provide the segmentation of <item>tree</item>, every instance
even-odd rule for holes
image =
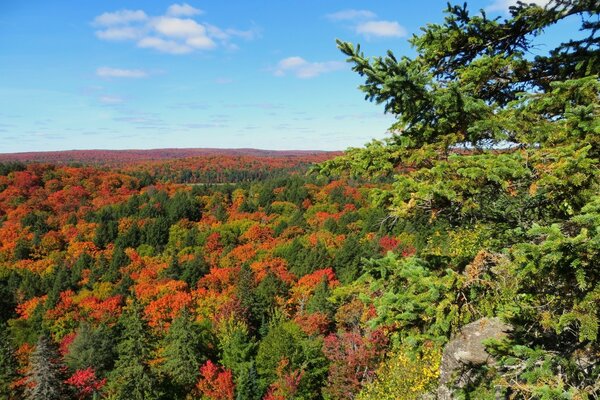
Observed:
[[[60,356],[55,345],[47,335],[42,334],[39,338],[35,349],[30,356],[30,364],[27,376],[26,398],[30,400],[62,400],[68,396],[67,388],[65,384],[64,368],[61,362]]]
[[[3,323],[0,326],[0,397],[8,399],[12,399],[17,398],[17,395],[14,383],[19,378],[18,369],[18,364],[14,348],[7,328]]]
[[[165,336],[162,354],[165,360],[161,366],[161,370],[168,376],[170,380],[179,390],[183,396],[191,390],[197,381],[199,368],[205,356],[203,351],[204,341],[203,333],[198,325],[192,321],[192,316],[187,308],[184,308],[174,320]]]
[[[413,58],[395,56],[390,50],[385,57],[366,58],[357,46],[339,41],[338,46],[366,82],[361,87],[368,99],[376,102],[398,118],[390,138],[368,144],[364,149],[351,149],[342,157],[323,164],[319,170],[330,175],[350,171],[350,175],[367,177],[392,176],[392,187],[374,190],[374,204],[388,208],[388,220],[400,222],[415,239],[416,257],[406,262],[402,279],[381,292],[379,305],[386,308],[387,317],[415,327],[420,331],[445,335],[480,315],[501,316],[516,326],[510,342],[494,348],[501,360],[494,373],[479,381],[480,388],[467,388],[481,397],[497,384],[514,396],[585,397],[598,390],[590,382],[598,381],[598,368],[575,363],[581,352],[589,355],[599,351],[598,332],[600,275],[589,258],[599,253],[588,246],[598,240],[597,197],[599,182],[600,63],[598,5],[593,0],[553,0],[545,7],[521,3],[511,8],[508,19],[491,19],[484,13],[471,15],[466,6],[448,6],[445,23],[428,25],[410,41],[418,54]],[[580,39],[568,39],[544,55],[534,46],[532,39],[570,18],[580,21]],[[407,306],[420,304],[430,318],[420,321]],[[382,268],[375,284],[381,288],[390,278]]]
[[[217,335],[219,343],[219,348],[221,352],[221,364],[233,373],[237,396],[240,399],[260,399],[260,393],[257,374],[253,359],[256,349],[256,344],[250,336],[247,324],[243,321],[235,320],[233,317],[226,320],[222,320],[218,327]]]
[[[292,375],[301,374],[301,378],[297,386],[299,398],[315,399],[320,397],[319,389],[323,385],[327,370],[327,363],[321,350],[322,341],[308,337],[303,333],[299,326],[290,321],[286,321],[280,316],[275,316],[271,322],[269,331],[260,343],[256,358],[256,366],[260,379],[261,389],[264,390],[284,375]],[[280,370],[281,362],[285,362],[285,372]]]
[[[123,334],[117,346],[118,357],[114,368],[109,375],[107,386],[107,391],[113,399],[126,400],[149,400],[161,398],[158,388],[158,379],[149,364],[153,349],[153,342],[149,328],[143,318],[143,309],[140,304],[134,301],[127,306],[119,322],[123,330]]]
[[[76,397],[78,400],[91,399],[96,399],[106,382],[106,378],[102,379],[97,379],[94,369],[90,367],[83,370],[76,370],[74,374],[70,378],[65,381],[65,383],[73,387],[76,392]]]
[[[116,341],[115,339],[116,331],[105,325],[95,327],[85,322],[80,325],[72,342],[69,346],[67,354],[65,356],[65,363],[74,370],[85,370],[93,367],[95,374],[101,377],[105,376],[113,367],[116,355],[115,350]]]
[[[214,400],[234,400],[235,387],[233,380],[231,371],[215,365],[212,361],[208,360],[200,369],[200,379],[197,386],[199,390],[207,399]]]

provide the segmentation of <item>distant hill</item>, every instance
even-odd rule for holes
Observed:
[[[97,164],[124,164],[134,162],[157,160],[168,160],[194,157],[211,156],[244,156],[278,158],[290,158],[316,156],[320,159],[327,159],[343,153],[338,152],[311,150],[285,150],[281,151],[273,150],[247,149],[182,148],[166,148],[164,149],[134,150],[79,150],[13,153],[0,153],[0,162],[8,162],[12,161],[29,162],[72,163]]]

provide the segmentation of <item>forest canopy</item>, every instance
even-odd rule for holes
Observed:
[[[348,151],[334,159],[322,154],[277,159],[252,155],[211,156],[99,166],[10,162],[0,166],[0,397],[10,399],[265,399],[435,399],[444,363],[444,349],[469,323],[496,318],[511,327],[503,338],[484,342],[491,361],[463,367],[461,378],[444,383],[456,399],[592,399],[600,397],[600,192],[599,183],[600,105],[599,10],[593,0],[552,0],[546,7],[517,3],[506,18],[491,19],[483,12],[472,13],[466,5],[448,6],[444,23],[427,25],[410,40],[417,56],[365,57],[360,46],[338,40],[338,47],[365,82],[359,89],[397,118],[389,137]],[[581,31],[544,54],[536,46],[547,30],[566,21],[578,21]]]

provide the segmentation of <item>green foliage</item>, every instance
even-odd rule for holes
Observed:
[[[471,15],[465,6],[448,6],[445,23],[428,25],[410,40],[418,55],[398,58],[390,51],[383,57],[366,58],[358,45],[338,41],[338,46],[366,82],[360,87],[367,97],[398,118],[388,139],[368,143],[364,149],[350,149],[344,156],[320,165],[320,173],[372,178],[393,176],[392,185],[372,190],[372,204],[387,208],[390,220],[415,239],[416,257],[400,259],[393,255],[368,263],[366,280],[377,297],[363,296],[363,300],[376,306],[375,324],[394,325],[399,343],[412,343],[426,337],[443,342],[463,324],[481,316],[501,315],[515,326],[510,342],[494,349],[501,363],[463,390],[464,398],[491,396],[489,381],[520,398],[587,398],[598,394],[598,361],[576,362],[584,351],[586,360],[599,352],[600,280],[596,266],[599,255],[599,176],[600,95],[597,3],[586,0],[554,0],[544,8],[524,3],[512,7],[508,19],[489,19],[485,13]],[[532,40],[550,27],[576,15],[581,24],[582,39],[567,39],[545,55],[532,47]]]
[[[246,324],[240,321],[234,321],[232,318],[221,322],[217,334],[221,356],[221,364],[226,368],[233,372],[236,388],[237,398],[242,399],[261,399],[261,393],[259,385],[258,377],[254,361],[256,350],[256,344],[250,335]]]
[[[61,400],[68,396],[67,386],[64,383],[65,378],[59,355],[55,345],[47,335],[40,335],[35,349],[30,356],[30,366],[27,375],[27,385],[25,398],[29,400]]]
[[[2,324],[0,327],[0,398],[11,399],[17,398],[17,392],[14,383],[19,378],[18,370],[19,366],[16,357],[14,348],[10,338],[8,329]]]
[[[172,323],[163,341],[163,349],[161,353],[165,360],[161,365],[162,371],[182,394],[182,398],[192,389],[197,380],[199,373],[199,368],[205,357],[203,348],[206,344],[203,340],[203,333],[200,327],[192,321],[190,312],[185,308]]]
[[[147,325],[143,319],[141,306],[134,301],[126,309],[119,322],[123,330],[122,337],[117,346],[118,357],[115,363],[114,369],[110,372],[107,386],[107,390],[110,399],[121,400],[150,400],[160,398],[159,385],[158,379],[149,364],[153,353],[154,344]]]
[[[323,386],[327,370],[327,363],[321,349],[322,341],[307,337],[295,323],[284,320],[280,317],[275,317],[272,321],[268,332],[259,345],[256,358],[256,368],[260,378],[260,385],[263,390],[276,380],[278,367],[283,363],[292,371],[302,371],[303,375],[299,385],[299,390],[297,394],[298,399],[319,399],[319,388]]]
[[[66,364],[74,370],[82,370],[92,367],[98,376],[104,376],[112,369],[116,356],[115,351],[116,339],[116,335],[114,330],[105,325],[94,327],[88,323],[82,323],[78,329],[75,337],[73,341],[69,346],[65,359]]]

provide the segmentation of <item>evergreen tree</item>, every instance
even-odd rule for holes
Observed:
[[[0,325],[0,398],[12,400],[17,398],[18,394],[14,387],[14,383],[18,378],[18,363],[15,355],[15,351],[10,339],[9,332],[6,326],[2,322]]]
[[[112,399],[119,400],[150,400],[160,398],[159,385],[158,379],[149,364],[153,353],[153,340],[148,327],[142,316],[143,309],[140,304],[134,301],[127,306],[119,322],[123,330],[122,336],[117,346],[118,357],[114,368],[109,375],[107,391]]]
[[[219,349],[221,353],[221,364],[226,368],[233,372],[236,389],[237,397],[241,399],[260,399],[260,394],[256,372],[253,359],[256,349],[256,344],[252,339],[249,333],[248,327],[244,322],[231,320],[222,321],[219,327],[217,335],[219,342]]]
[[[483,398],[493,396],[497,384],[513,397],[547,398],[588,397],[596,394],[599,369],[575,362],[581,352],[588,356],[600,351],[598,338],[600,314],[600,277],[590,257],[597,257],[600,136],[598,130],[600,118],[599,7],[595,0],[551,0],[543,7],[518,1],[506,19],[490,19],[486,14],[472,15],[466,6],[448,6],[445,23],[428,25],[410,41],[418,54],[414,57],[396,57],[390,50],[385,57],[366,58],[357,45],[339,41],[338,46],[366,82],[360,87],[369,98],[397,117],[390,139],[372,142],[363,149],[351,149],[343,157],[322,164],[321,172],[366,177],[394,176],[391,186],[374,191],[374,204],[389,211],[385,221],[400,221],[406,235],[415,238],[416,258],[391,262],[396,265],[386,272],[387,259],[368,269],[373,292],[383,294],[374,300],[379,314],[443,337],[478,316],[499,316],[515,325],[510,341],[494,348],[500,362],[489,375],[482,375],[462,395]],[[533,39],[566,20],[580,21],[579,39],[568,38],[545,54],[533,46]],[[404,329],[399,333],[414,344],[416,331]]]
[[[170,381],[175,387],[178,393],[183,397],[192,389],[198,378],[200,364],[205,360],[205,355],[203,349],[205,339],[199,326],[192,320],[192,316],[188,310],[184,308],[173,322],[164,338],[162,355],[164,356],[165,360],[161,366],[161,370],[168,376]]]
[[[254,291],[254,310],[257,320],[260,325],[259,331],[262,332],[272,315],[271,315],[276,306],[276,297],[285,298],[289,289],[288,285],[271,272],[269,272],[261,282],[256,287]]]
[[[184,263],[182,267],[181,267],[183,271],[181,275],[180,279],[186,282],[190,288],[195,288],[199,279],[208,273],[210,269],[209,265],[201,254],[198,254],[191,260]]]
[[[329,299],[332,294],[330,289],[326,278],[324,277],[315,289],[313,294],[306,306],[307,312],[320,312],[332,317],[334,312],[334,306]]]
[[[260,380],[261,389],[264,390],[278,378],[278,370],[284,362],[287,370],[302,373],[297,397],[307,399],[320,399],[320,393],[319,389],[323,386],[327,371],[327,363],[322,351],[322,341],[307,337],[296,324],[290,321],[286,321],[280,316],[275,316],[271,322],[268,333],[259,344],[256,360],[256,367]]]
[[[80,326],[73,341],[68,348],[68,352],[65,357],[65,363],[74,370],[83,370],[91,367],[101,377],[106,375],[113,367],[116,355],[115,352],[115,330],[103,325],[96,327],[84,322]]]
[[[64,373],[64,369],[58,352],[56,346],[46,334],[42,334],[39,338],[35,349],[30,356],[30,364],[27,378],[26,399],[31,400],[62,400],[68,397],[67,387],[64,383],[65,378]]]
[[[240,271],[236,284],[236,295],[245,311],[245,319],[247,320],[251,327],[255,328],[258,326],[258,322],[256,310],[256,297],[254,291],[256,286],[254,273],[248,264],[243,264]]]
[[[342,246],[335,255],[332,265],[340,281],[346,284],[351,282],[361,275],[361,271],[360,268],[363,258],[369,258],[375,256],[375,250],[370,243],[363,244],[357,235],[349,235],[344,242]]]

